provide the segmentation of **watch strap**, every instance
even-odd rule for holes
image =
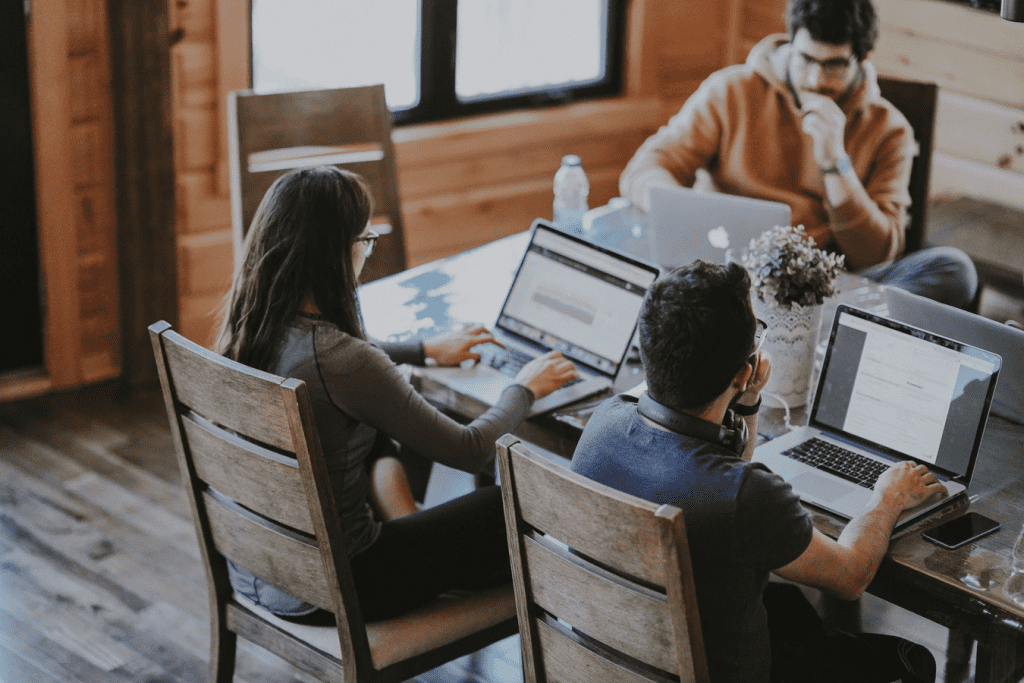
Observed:
[[[762,397],[759,396],[758,401],[753,405],[748,406],[737,403],[733,403],[730,407],[735,414],[744,417],[754,415],[758,413],[762,402]]]
[[[824,167],[820,168],[822,175],[833,174],[843,175],[852,170],[852,162],[848,156],[843,156],[835,162],[834,166]]]

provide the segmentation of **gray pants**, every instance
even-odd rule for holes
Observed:
[[[969,311],[974,305],[978,287],[978,276],[974,264],[968,255],[959,249],[951,247],[932,247],[913,252],[899,259],[870,267],[859,272],[861,276],[882,284],[899,288],[921,296]]]

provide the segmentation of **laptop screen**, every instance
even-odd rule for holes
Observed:
[[[1000,364],[1000,356],[862,311],[840,305],[836,315],[812,413],[811,424],[900,459],[911,458],[958,478],[969,474],[983,433]]]
[[[615,376],[628,348],[644,296],[658,274],[653,266],[646,267],[624,256],[563,234],[538,224],[497,322],[499,328],[548,348],[560,350],[566,356],[611,377]]]

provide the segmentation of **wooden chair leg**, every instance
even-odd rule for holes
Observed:
[[[232,683],[234,673],[237,643],[237,635],[226,628],[222,619],[219,623],[211,623],[209,674],[209,680],[213,683]]]
[[[967,678],[974,644],[974,640],[966,631],[962,631],[952,627],[948,633],[946,654],[947,658],[944,677],[945,683],[959,683]]]

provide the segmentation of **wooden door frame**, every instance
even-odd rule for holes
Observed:
[[[44,284],[44,372],[19,375],[0,391],[0,398],[42,393],[53,388],[74,385],[80,381],[81,336],[77,257],[73,218],[76,214],[72,162],[68,149],[71,134],[70,79],[68,65],[68,17],[64,3],[56,0],[35,0],[27,21],[32,116],[40,264]]]
[[[174,163],[171,122],[168,12],[167,0],[95,0],[105,5],[110,40],[115,159],[114,183],[117,197],[118,266],[120,286],[118,307],[120,312],[121,377],[129,386],[157,381],[146,327],[158,318],[178,324],[177,255],[175,233]],[[89,380],[83,371],[83,334],[76,218],[78,214],[72,141],[71,73],[69,66],[71,24],[68,4],[59,0],[34,0],[27,23],[40,268],[44,282],[44,370],[5,374],[0,385],[0,400],[26,397],[75,386]],[[146,74],[143,78],[125,79],[126,74]],[[127,28],[146,36],[134,36]]]

